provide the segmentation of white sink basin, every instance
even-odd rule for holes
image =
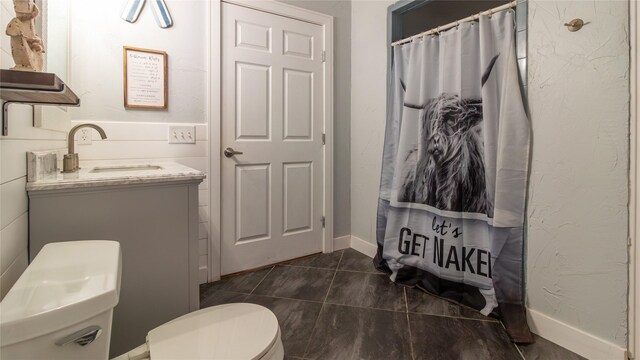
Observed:
[[[116,172],[139,171],[161,170],[164,169],[160,166],[156,165],[116,165],[112,166],[97,166],[88,172],[93,173],[97,173]]]

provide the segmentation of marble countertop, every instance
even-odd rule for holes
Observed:
[[[114,186],[192,181],[201,182],[205,177],[205,173],[174,162],[149,160],[145,161],[80,161],[81,169],[73,173],[61,173],[58,169],[44,174],[40,171],[38,176],[34,177],[33,181],[28,181],[26,185],[27,191],[37,191],[67,189],[90,188],[110,186]]]

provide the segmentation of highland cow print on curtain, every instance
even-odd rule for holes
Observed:
[[[378,212],[376,266],[389,274],[392,280],[421,289],[475,308],[486,315],[500,318],[515,342],[532,342],[532,336],[527,326],[524,305],[523,268],[523,228],[530,131],[519,87],[514,38],[514,13],[510,10],[479,18],[479,22],[467,22],[438,35],[425,37],[394,47],[393,71],[384,149]]]

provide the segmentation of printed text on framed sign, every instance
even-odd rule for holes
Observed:
[[[130,47],[125,46],[123,49],[124,89],[124,108],[162,109],[167,109],[168,90],[167,85],[167,52],[161,51]]]

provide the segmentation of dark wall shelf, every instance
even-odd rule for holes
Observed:
[[[8,106],[13,103],[17,103],[33,105],[74,106],[80,106],[80,100],[74,92],[58,77],[52,73],[31,72],[27,71],[6,70],[2,69],[0,72],[0,97],[3,101],[2,126],[2,135],[8,135]]]

